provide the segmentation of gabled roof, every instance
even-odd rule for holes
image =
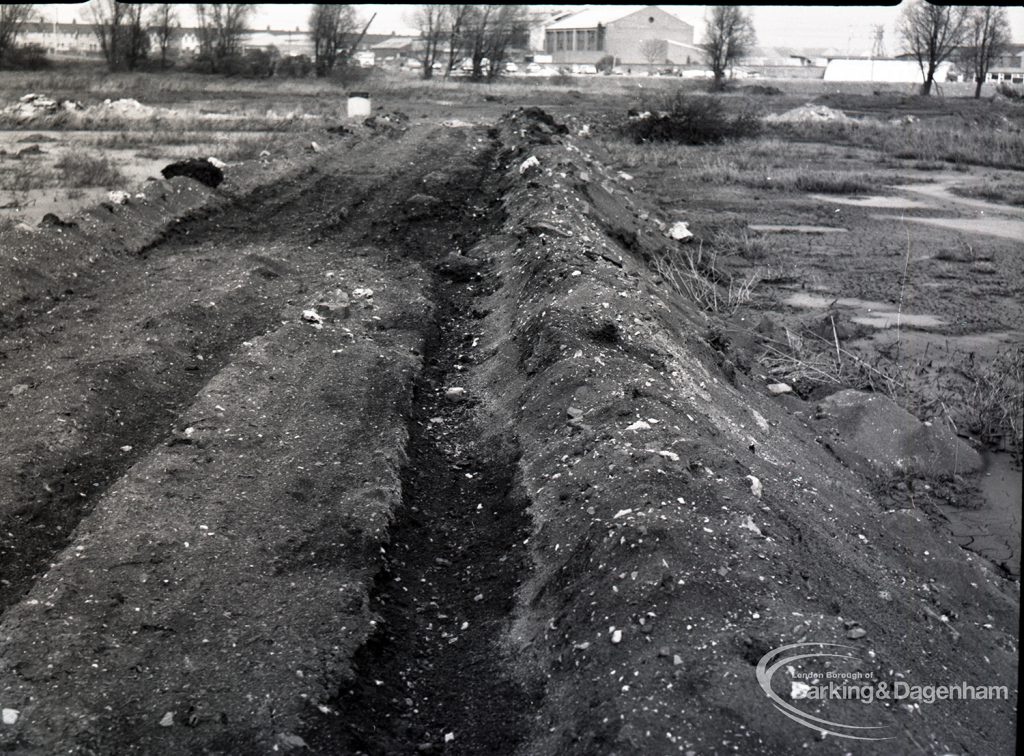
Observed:
[[[684,43],[672,40],[665,40],[665,42],[669,47],[676,48],[680,48],[685,51],[701,54],[705,53],[704,49],[697,45]]]
[[[412,37],[391,37],[371,46],[374,49],[386,50],[391,49],[402,49],[411,45],[416,39]]]
[[[43,19],[36,21],[27,21],[21,26],[21,31],[27,33],[52,33],[55,31],[60,34],[65,34],[80,33],[91,34],[95,33],[95,25],[90,23],[80,23],[60,22],[55,24],[52,22]]]
[[[598,24],[607,25],[647,8],[657,7],[648,5],[631,5],[629,6],[597,6],[586,9],[559,20],[547,26],[547,30],[560,30],[596,28]]]

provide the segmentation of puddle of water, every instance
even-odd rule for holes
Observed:
[[[936,328],[944,325],[945,321],[931,315],[889,312],[884,312],[872,315],[862,316],[855,316],[851,318],[852,322],[873,327],[879,329],[889,329],[898,325],[917,328]]]
[[[848,229],[844,228],[807,225],[756,225],[752,224],[748,228],[753,231],[765,233],[792,233],[815,234],[843,233],[847,233]]]
[[[959,361],[972,352],[980,357],[993,357],[999,352],[1013,346],[1024,344],[1024,331],[1003,331],[961,335],[957,336],[916,331],[901,331],[899,335],[901,356],[908,360],[933,358],[954,357]],[[895,329],[877,333],[868,338],[851,341],[849,345],[851,349],[875,350],[886,346],[896,341],[897,335]]]
[[[0,205],[6,205],[0,212],[0,217],[10,217],[32,225],[37,224],[46,213],[54,213],[65,219],[82,208],[89,207],[106,198],[110,189],[134,190],[151,177],[159,179],[161,169],[171,161],[166,158],[139,158],[137,149],[111,149],[87,151],[93,154],[106,156],[124,178],[118,186],[104,187],[85,187],[70,189],[60,186],[52,167],[60,156],[71,152],[71,146],[45,142],[41,146],[46,154],[18,161],[20,166],[40,173],[48,185],[41,188],[13,192],[0,189]]]
[[[133,191],[149,178],[159,178],[161,169],[180,157],[201,154],[217,154],[217,133],[198,134],[195,142],[184,145],[161,145],[99,148],[95,146],[97,139],[121,132],[0,131],[0,147],[10,154],[0,158],[0,170],[25,171],[43,185],[38,188],[15,190],[0,189],[0,218],[8,218],[35,226],[47,212],[65,218],[106,198],[108,191],[113,189]],[[68,188],[62,185],[54,165],[67,154],[82,154],[106,157],[124,177],[117,186]],[[31,145],[38,145],[43,152],[18,158],[9,156]]]
[[[898,220],[934,226],[960,232],[986,235],[1018,241],[1024,240],[1024,221],[1005,218],[939,218],[907,217],[883,215],[872,215],[872,219],[885,220]]]
[[[892,209],[932,209],[933,205],[905,197],[893,196],[852,197],[818,194],[810,196],[821,201],[861,207]]]
[[[950,191],[951,187],[964,185],[971,182],[965,181],[964,176],[945,176],[935,183],[903,185],[894,188],[930,197],[945,202],[977,209],[986,212],[999,215],[1024,215],[1024,210],[1010,205],[995,203],[976,198],[961,196]]]
[[[987,455],[987,468],[978,481],[984,501],[983,506],[975,510],[968,510],[946,505],[939,506],[946,517],[952,534],[959,544],[1002,566],[1013,576],[1020,577],[1022,470],[1015,466],[1011,455],[1006,452]]]
[[[901,326],[919,328],[937,328],[945,325],[945,321],[935,316],[926,314],[898,313],[890,304],[852,298],[839,298],[819,296],[802,292],[791,294],[784,300],[784,304],[804,309],[825,309],[834,303],[839,306],[858,310],[862,313],[851,317],[853,322],[881,329],[894,328],[898,322]]]

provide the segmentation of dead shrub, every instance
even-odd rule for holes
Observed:
[[[66,187],[100,187],[111,188],[122,184],[127,180],[121,172],[107,157],[83,154],[69,153],[56,162],[54,166],[60,177],[61,184]]]
[[[706,311],[717,313],[724,312],[732,313],[741,305],[750,301],[753,290],[758,281],[758,275],[756,271],[746,278],[738,278],[720,270],[717,265],[717,252],[705,252],[704,243],[700,241],[695,250],[692,246],[673,250],[665,250],[653,259],[652,266],[657,274],[678,294],[694,302]]]
[[[695,145],[718,143],[726,139],[753,136],[760,131],[760,118],[754,113],[748,110],[735,115],[728,114],[720,98],[709,96],[695,96],[677,92],[656,103],[639,115],[631,117],[621,128],[621,132],[636,143],[657,142],[671,142]]]

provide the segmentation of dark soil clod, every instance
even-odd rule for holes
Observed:
[[[191,178],[211,188],[216,188],[224,181],[224,175],[222,170],[205,159],[194,158],[173,163],[163,168],[161,172],[164,178],[169,179],[179,176]]]

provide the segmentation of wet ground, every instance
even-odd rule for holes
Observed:
[[[955,195],[951,187],[980,186],[1015,174],[981,167],[954,171],[917,170],[909,164],[905,170],[887,168],[879,172],[892,176],[892,186],[880,195],[772,193],[771,200],[757,192],[712,185],[682,195],[683,203],[664,198],[660,204],[667,220],[686,219],[696,234],[722,226],[715,219],[723,216],[758,234],[757,255],[733,255],[723,264],[740,276],[762,276],[753,293],[752,309],[794,334],[816,333],[808,340],[822,349],[842,349],[871,363],[881,354],[930,387],[961,373],[961,368],[1024,347],[1024,208]],[[962,521],[950,517],[959,542],[1001,565],[1020,563],[1020,497],[1011,500],[986,477]],[[822,154],[834,154],[838,172],[879,171],[871,154],[821,146]],[[669,197],[680,194],[675,173],[631,169],[644,190]],[[1003,468],[1006,457],[996,453],[994,463],[1015,490],[1020,489],[1021,467]],[[899,214],[877,213],[879,209],[901,210]],[[775,339],[787,342],[776,330]]]
[[[264,139],[270,144],[275,132],[223,132],[209,131],[195,134],[194,140],[183,139],[184,135],[173,130],[164,130],[168,143],[161,142],[160,132],[140,127],[130,130],[20,130],[0,131],[0,170],[7,174],[0,182],[0,219],[36,225],[45,214],[69,215],[106,200],[110,191],[137,192],[148,179],[158,179],[162,168],[175,160],[186,157],[225,155],[225,148],[233,151],[238,141],[255,142]],[[115,173],[115,178],[94,182],[84,175],[71,188],[61,172],[53,166],[68,155],[105,161]],[[133,139],[139,141],[138,146],[117,146],[130,143]]]
[[[963,547],[982,555],[1005,569],[1008,574],[1020,580],[1022,475],[1020,465],[1011,455],[995,453],[986,458],[987,465],[979,481],[983,503],[979,508],[950,505],[942,506],[941,511],[948,520],[950,531]]]

